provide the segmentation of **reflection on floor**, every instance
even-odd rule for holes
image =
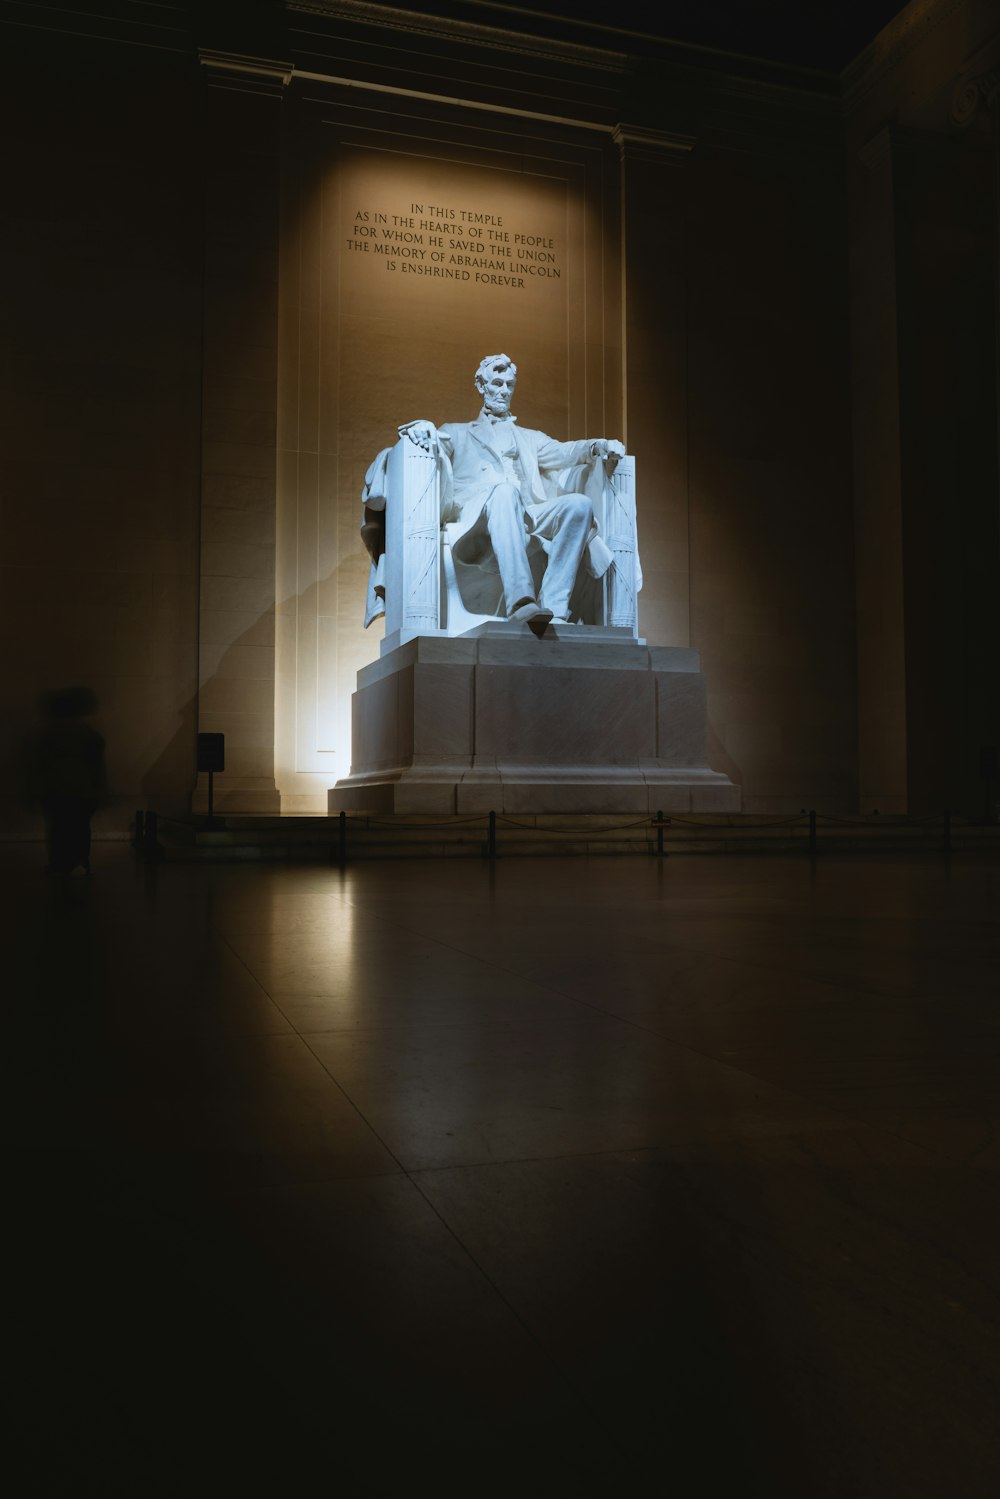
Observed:
[[[15,1492],[107,1496],[397,1494],[418,1484],[444,1495],[759,1495],[774,1499],[975,1499],[998,1492],[998,1172],[1000,1149],[997,871],[974,861],[719,859],[380,863],[350,869],[135,866],[125,851],[99,846],[92,882],[44,883],[28,847],[3,882],[18,981],[7,1013],[18,1145],[8,1158],[20,1395],[15,1416],[27,1475]]]

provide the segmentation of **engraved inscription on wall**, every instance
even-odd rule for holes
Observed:
[[[440,204],[412,201],[406,205],[383,209],[359,206],[354,210],[352,232],[345,244],[346,251],[381,263],[389,275],[466,283],[486,289],[517,291],[542,281],[562,280],[561,252],[555,236],[530,223],[513,220],[510,215],[486,211],[471,204]]]

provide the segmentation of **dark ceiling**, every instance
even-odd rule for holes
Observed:
[[[899,0],[602,0],[495,0],[424,0],[423,4],[394,0],[399,8],[448,14],[469,20],[614,47],[614,31],[688,44],[838,74],[905,5]]]

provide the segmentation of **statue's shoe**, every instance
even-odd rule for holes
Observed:
[[[545,624],[552,619],[552,611],[544,608],[534,601],[528,601],[521,604],[512,611],[509,617],[517,622],[533,624]]]

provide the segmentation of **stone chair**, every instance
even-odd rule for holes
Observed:
[[[388,456],[385,513],[385,549],[371,587],[385,602],[386,628],[381,655],[418,636],[460,636],[482,624],[504,620],[501,613],[475,613],[462,598],[462,566],[452,555],[452,540],[459,527],[441,523],[440,469],[434,457],[402,437]],[[590,581],[581,622],[624,630],[637,637],[637,594],[640,583],[636,542],[635,461],[629,455],[597,487],[595,511],[601,535],[614,560],[603,578]],[[544,550],[539,542],[529,543],[529,555],[538,580],[544,567]],[[578,492],[586,469],[565,470],[566,493]],[[496,609],[501,608],[502,592],[497,575]],[[595,485],[587,491],[594,497]]]

